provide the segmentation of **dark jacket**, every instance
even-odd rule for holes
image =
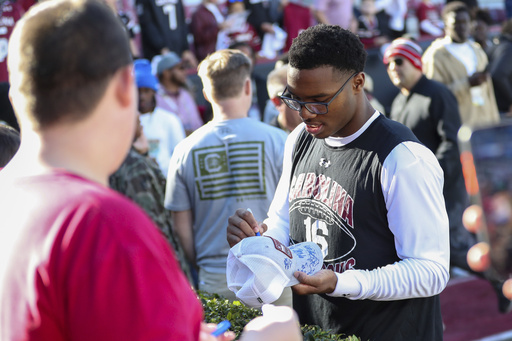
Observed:
[[[188,32],[188,28],[185,19],[184,9],[181,0],[136,0],[137,12],[141,29],[143,56],[150,60],[156,55],[161,54],[161,50],[165,47],[181,56],[185,50],[189,50],[189,46],[187,38]]]
[[[418,82],[411,90],[408,97],[399,92],[392,104],[390,118],[399,122],[409,127],[420,141],[435,154],[444,173],[444,183],[443,194],[449,219],[450,231],[451,263],[462,268],[467,268],[466,257],[467,249],[474,241],[462,224],[462,214],[468,203],[468,196],[466,191],[458,147],[457,136],[461,123],[457,100],[449,89],[441,83],[422,76]]]
[[[501,113],[509,112],[509,109],[512,104],[512,37],[502,36],[500,38],[500,43],[495,47],[494,47],[490,53],[490,60],[489,71],[491,74],[498,108]]]

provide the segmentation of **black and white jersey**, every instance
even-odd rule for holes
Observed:
[[[381,175],[384,161],[397,146],[405,142],[420,143],[409,129],[380,115],[368,127],[359,137],[346,145],[335,147],[328,145],[325,140],[312,138],[305,130],[296,139],[288,198],[289,204],[289,232],[292,243],[314,241],[320,246],[324,254],[324,267],[339,273],[354,269],[360,270],[374,270],[400,261],[396,246],[396,238],[389,226],[387,204],[383,193]],[[438,295],[424,298],[377,300],[366,299],[359,300],[323,295],[312,295],[302,296],[294,295],[294,308],[298,313],[301,323],[320,325],[337,333],[354,334],[365,340],[442,340],[442,327]]]

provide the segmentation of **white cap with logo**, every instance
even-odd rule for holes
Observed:
[[[245,304],[252,307],[260,307],[264,304],[275,302],[280,296],[285,287],[292,286],[300,282],[293,276],[294,272],[299,271],[312,275],[320,270],[323,264],[323,258],[322,251],[316,243],[310,242],[300,243],[287,247],[278,241],[268,236],[255,236],[244,239],[230,249],[227,260],[227,280],[228,288]]]

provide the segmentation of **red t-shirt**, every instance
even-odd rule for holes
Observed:
[[[133,203],[109,189],[70,173],[56,171],[51,174],[25,178],[9,178],[4,172],[0,173],[0,248],[2,255],[0,262],[0,340],[95,340],[197,340],[202,319],[202,307],[182,272],[168,244],[147,216]]]

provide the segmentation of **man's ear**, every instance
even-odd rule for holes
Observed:
[[[209,97],[208,93],[206,92],[204,88],[203,87],[202,92],[204,97],[209,103],[213,103],[212,102]]]
[[[247,78],[244,84],[244,94],[249,95],[249,96],[252,95],[252,86],[251,79],[249,78]]]
[[[116,83],[115,88],[115,94],[121,106],[126,107],[131,106],[134,101],[137,101],[137,92],[133,68],[133,64],[120,69],[113,78]]]
[[[365,75],[364,72],[361,72],[354,76],[353,83],[353,89],[354,93],[356,93],[363,92],[364,90],[365,79]]]

